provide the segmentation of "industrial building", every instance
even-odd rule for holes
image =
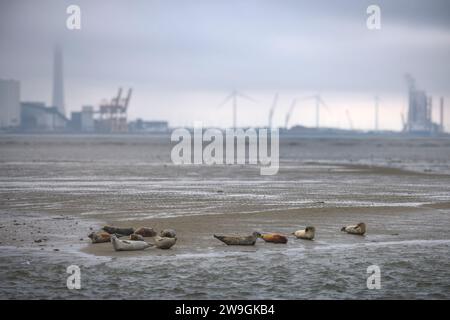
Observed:
[[[19,127],[21,118],[20,115],[20,85],[19,81],[13,80],[8,80],[0,79],[0,129],[9,129]]]
[[[83,106],[81,112],[72,112],[70,121],[69,126],[70,130],[74,132],[86,132],[86,133],[95,131],[94,108],[91,106]]]
[[[141,119],[137,119],[136,121],[130,122],[129,127],[129,131],[133,133],[164,133],[169,131],[168,122],[166,121],[145,121]]]
[[[64,115],[60,113],[57,107],[47,107],[44,103],[40,102],[21,102],[21,130],[29,132],[61,132],[66,130],[68,122],[68,119]]]
[[[443,119],[444,115],[443,98],[441,98],[440,123],[439,125],[432,122],[432,109],[433,111],[432,97],[427,95],[426,91],[417,89],[414,78],[410,75],[406,75],[406,79],[408,86],[408,116],[405,125],[404,131],[416,134],[432,134],[444,131]]]

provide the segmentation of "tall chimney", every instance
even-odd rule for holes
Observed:
[[[54,50],[53,73],[53,87],[52,106],[57,108],[57,109],[61,114],[65,115],[64,97],[63,76],[63,60],[61,48],[57,45]]]
[[[430,95],[427,100],[428,100],[427,103],[426,125],[427,125],[429,130],[432,130],[432,111],[433,107],[432,98]]]
[[[444,97],[441,97],[440,100],[440,131],[443,132],[444,132]]]

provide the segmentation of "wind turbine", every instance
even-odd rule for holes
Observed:
[[[374,98],[375,104],[375,131],[378,131],[379,129],[379,104],[380,100],[379,96],[375,96]]]
[[[346,114],[349,124],[351,130],[353,131],[354,127],[353,126],[353,122],[351,118],[350,113],[348,109],[346,109]]]
[[[323,100],[320,94],[317,94],[311,97],[316,101],[316,127],[318,130],[320,123],[320,107],[321,105],[325,107],[328,111],[328,107]]]
[[[272,122],[273,116],[278,100],[279,95],[277,92],[274,97],[273,103],[271,108],[269,112],[269,120],[268,124],[269,128],[272,128]]]
[[[230,95],[226,97],[224,101],[219,105],[219,107],[222,106],[231,100],[232,101],[233,111],[233,129],[236,129],[237,125],[237,98],[240,97],[249,100],[253,102],[257,102],[255,100],[248,96],[244,94],[237,91],[238,90],[233,90]]]
[[[288,126],[288,123],[290,119],[292,113],[296,105],[297,101],[297,100],[298,99],[294,98],[291,103],[290,109],[289,110],[287,114],[286,113],[285,123],[285,127],[287,130]]]
[[[305,97],[299,100],[315,100],[316,104],[316,128],[320,128],[319,127],[320,107],[321,105],[325,107],[328,111],[329,110],[328,107],[323,100],[320,95],[321,94],[316,94],[314,95]],[[290,114],[291,112],[292,114],[293,107],[291,107],[287,116],[287,120],[289,120]]]
[[[407,125],[405,121],[404,113],[402,111],[400,115],[401,116],[402,128],[403,133],[405,130],[406,132],[407,126]]]

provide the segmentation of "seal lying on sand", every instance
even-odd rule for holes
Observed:
[[[111,236],[111,241],[116,252],[117,251],[128,251],[143,250],[151,246],[152,245],[144,241],[139,241],[121,240],[119,239],[114,235]]]
[[[99,243],[110,242],[111,240],[111,235],[108,233],[104,231],[96,231],[98,232],[93,232],[88,235],[89,238],[91,239],[92,243]]]
[[[171,229],[165,229],[161,231],[160,234],[161,237],[176,238],[176,234],[175,230]]]
[[[309,240],[313,240],[313,239],[315,235],[315,227],[311,226],[307,226],[306,228],[302,230],[298,230],[292,233],[296,238],[301,239]]]
[[[132,228],[122,228],[111,226],[105,226],[104,225],[103,230],[110,234],[118,234],[126,236],[130,236],[129,235],[134,233],[134,229]]]
[[[352,225],[344,227],[342,227],[341,231],[349,233],[349,234],[364,235],[366,231],[366,224],[361,222],[356,225]]]
[[[157,248],[162,249],[169,249],[174,245],[175,245],[177,239],[175,238],[163,237],[157,236],[155,239],[155,244]]]
[[[133,235],[132,233],[129,237],[130,240],[137,241],[145,241],[144,237],[138,234],[133,233]]]
[[[261,234],[257,232],[253,232],[253,234],[249,236],[227,236],[213,235],[215,238],[223,242],[228,245],[253,245],[255,244],[257,239],[261,236]]]
[[[133,233],[138,234],[144,237],[153,237],[157,235],[156,231],[153,230],[153,228],[141,227],[140,227]]]
[[[278,243],[284,244],[288,242],[288,240],[286,236],[279,234],[273,233],[269,233],[267,234],[262,234],[261,237],[265,242]]]

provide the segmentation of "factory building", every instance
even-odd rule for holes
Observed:
[[[20,115],[20,85],[19,81],[13,80],[8,80],[0,79],[0,129],[9,129],[19,127],[21,118]]]
[[[405,127],[405,131],[410,133],[421,134],[432,134],[441,131],[440,125],[432,122],[432,111],[433,107],[432,102],[432,97],[427,95],[425,91],[417,89],[415,84],[415,80],[409,75],[407,75],[406,78],[408,85],[408,114],[407,121]],[[440,117],[443,117],[442,113]]]
[[[71,112],[71,119],[69,125],[71,131],[78,132],[93,132],[95,131],[94,108],[91,106],[83,106],[81,112]]]
[[[421,90],[414,90],[409,91],[408,117],[408,130],[414,132],[430,132],[432,127],[431,114],[431,110],[432,106],[430,104],[431,100],[427,96],[425,91]]]
[[[57,107],[47,107],[44,103],[40,102],[21,102],[21,127],[23,131],[34,132],[62,132],[67,128],[68,120],[66,117],[59,112]]]
[[[130,122],[129,127],[129,131],[135,133],[164,133],[169,131],[168,125],[168,121],[145,121],[141,119],[137,119],[136,121]]]

